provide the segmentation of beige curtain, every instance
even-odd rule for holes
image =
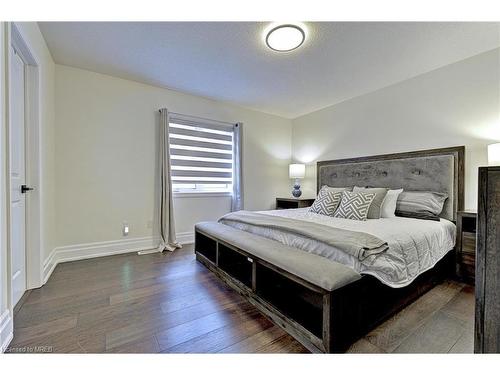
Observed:
[[[233,154],[233,189],[231,207],[231,211],[238,211],[243,209],[243,197],[242,174],[242,132],[242,128],[243,124],[241,122],[235,124],[233,128],[233,145],[234,149]]]
[[[164,108],[160,110],[160,119],[159,162],[159,175],[160,181],[159,196],[159,207],[158,211],[159,217],[159,238],[160,236],[159,250],[162,251],[166,250],[173,251],[181,246],[176,240],[173,206],[173,201],[171,175],[169,143],[169,114],[167,109]]]

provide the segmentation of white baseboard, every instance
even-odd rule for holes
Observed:
[[[43,270],[43,283],[45,284],[55,268],[57,264],[72,261],[120,254],[134,252],[156,248],[159,241],[153,237],[143,237],[141,238],[132,238],[120,240],[81,244],[58,247],[52,250],[49,256],[44,263]],[[182,244],[189,244],[194,242],[194,232],[183,232],[177,234],[177,240]]]
[[[55,268],[57,264],[56,259],[56,249],[53,249],[49,255],[49,256],[44,262],[43,266],[42,283],[45,284]]]
[[[0,316],[0,353],[4,353],[11,341],[13,337],[13,322],[12,317],[9,310],[5,310]]]
[[[181,232],[183,233],[178,233],[176,234],[177,240],[180,244],[185,245],[194,243],[194,232]]]

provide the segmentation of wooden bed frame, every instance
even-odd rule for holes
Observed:
[[[340,353],[345,351],[357,340],[362,337],[379,324],[415,300],[440,282],[455,274],[455,251],[451,251],[431,269],[421,274],[408,286],[401,288],[391,288],[372,276],[364,275],[358,280],[333,291],[328,291],[310,283],[270,263],[207,233],[195,230],[195,247],[196,259],[204,265],[312,352]],[[320,166],[336,164],[415,158],[440,155],[453,155],[455,165],[453,176],[453,210],[462,210],[464,197],[464,147],[449,148],[331,161],[318,163],[318,183]]]

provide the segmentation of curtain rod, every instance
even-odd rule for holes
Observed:
[[[170,116],[171,115],[189,118],[193,118],[197,119],[204,120],[216,123],[220,123],[229,125],[233,126],[238,122],[233,123],[225,121],[223,121],[215,120],[197,116],[187,115],[179,113],[169,111]],[[161,113],[161,109],[159,109],[158,112]]]

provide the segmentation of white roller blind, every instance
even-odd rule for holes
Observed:
[[[233,125],[208,121],[187,119],[183,117],[171,116],[169,127],[169,135],[171,164],[172,186],[174,190],[179,192],[186,191],[225,191],[230,192],[232,188],[233,174]]]

